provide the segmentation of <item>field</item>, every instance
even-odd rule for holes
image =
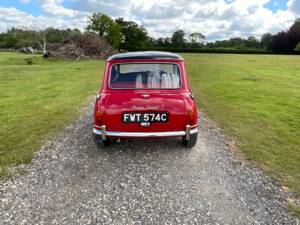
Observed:
[[[183,54],[187,61],[190,78],[194,93],[197,98],[201,110],[207,113],[211,119],[215,121],[224,131],[236,141],[238,148],[247,159],[255,162],[284,185],[295,193],[297,197],[300,197],[300,56],[252,55],[233,55]]]
[[[300,197],[300,74],[300,56],[248,55],[196,54],[182,54],[187,61],[191,84],[200,109],[204,112],[236,142],[238,149],[245,158],[254,162]],[[0,175],[3,177],[7,176],[7,167],[30,161],[33,152],[37,150],[45,140],[52,136],[60,130],[78,114],[78,110],[87,103],[92,95],[96,93],[103,70],[103,62],[95,61],[78,61],[74,62],[64,61],[46,61],[39,58],[33,58],[31,66],[29,61],[24,59],[29,56],[10,53],[0,53],[0,128]]]
[[[78,111],[89,101],[91,96],[96,94],[98,86],[100,86],[104,63],[97,61],[64,62],[52,61],[46,61],[38,57],[31,58],[30,56],[18,54],[0,52],[0,59],[0,133],[0,177],[5,178],[8,174],[7,167],[30,161],[35,151],[40,147],[43,142],[51,137],[78,115]]]

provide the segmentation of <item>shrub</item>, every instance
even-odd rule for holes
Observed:
[[[200,48],[176,48],[172,47],[152,48],[142,48],[130,47],[126,50],[135,51],[147,51],[151,50],[162,51],[174,52],[181,53],[215,53],[234,54],[269,54],[272,52],[261,49],[243,49],[223,48]]]
[[[134,51],[165,51],[179,53],[209,53],[230,54],[300,54],[300,52],[290,52],[274,53],[274,52],[262,49],[244,49],[224,48],[202,48],[204,49],[196,48],[184,48],[164,47],[159,47],[161,48],[153,47],[154,48],[149,47],[141,48],[134,47],[130,47],[125,50]]]
[[[294,50],[294,51],[299,52],[300,52],[300,43],[299,41]]]
[[[32,65],[33,63],[33,62],[32,58],[25,58],[26,64],[28,65]]]

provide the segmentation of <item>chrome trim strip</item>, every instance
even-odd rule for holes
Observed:
[[[143,138],[150,137],[171,137],[186,136],[186,131],[179,131],[161,132],[120,132],[110,131],[106,131],[104,136],[105,136],[106,139],[106,136],[115,137],[139,137]],[[103,132],[94,128],[93,133],[97,135],[101,135],[103,139]],[[196,129],[191,129],[190,132],[190,134],[198,133],[198,127],[194,128]]]
[[[193,129],[190,130],[190,134],[194,134],[199,132],[198,126],[197,128]]]
[[[186,126],[185,138],[186,140],[190,140],[190,136],[191,134],[190,129],[191,131],[191,126],[189,125]]]
[[[101,134],[102,140],[106,140],[106,134],[107,136],[106,127],[104,124],[102,127],[101,125]]]

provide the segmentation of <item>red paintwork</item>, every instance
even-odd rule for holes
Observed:
[[[197,107],[195,102],[191,97],[191,90],[188,82],[188,78],[184,61],[179,59],[153,59],[131,60],[115,60],[107,61],[104,74],[102,86],[99,92],[101,96],[95,103],[94,116],[94,122],[95,128],[102,125],[106,125],[107,131],[146,132],[182,131],[186,130],[186,125],[197,125]],[[145,62],[174,63],[178,65],[180,69],[182,86],[178,89],[161,90],[131,90],[111,89],[108,84],[109,82],[109,76],[111,65],[119,63],[130,63]],[[154,123],[147,127],[143,127],[139,124],[126,124],[122,122],[122,112],[169,112],[169,119],[167,123]],[[142,97],[142,94],[149,94],[149,98]],[[135,105],[135,109],[131,108]],[[160,107],[154,109],[152,107]],[[144,107],[149,109],[141,109]]]

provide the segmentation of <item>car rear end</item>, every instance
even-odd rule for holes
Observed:
[[[197,117],[197,108],[190,90],[186,76],[184,61],[180,58],[171,59],[151,58],[149,59],[113,59],[107,61],[102,90],[98,96],[95,106],[94,119],[94,134],[101,138],[102,141],[114,138],[145,138],[182,137],[186,140],[189,140],[191,135],[197,134],[198,130]]]

